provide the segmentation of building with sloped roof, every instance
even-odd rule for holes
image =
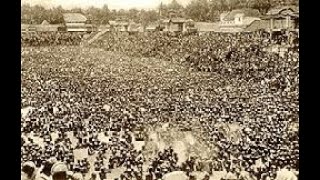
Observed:
[[[159,23],[155,22],[149,24],[145,27],[145,31],[150,32],[152,32],[157,31],[159,26],[160,26]]]
[[[260,14],[258,10],[250,9],[237,9],[229,12],[225,12],[220,15],[220,23],[222,26],[225,25],[242,25],[246,19],[251,18],[260,18],[261,15]]]
[[[141,32],[142,30],[142,25],[137,23],[132,22],[130,23],[129,23],[128,27],[128,31],[131,32]]]
[[[42,25],[50,25],[50,24],[47,20],[43,20],[41,24]]]
[[[127,32],[129,27],[129,22],[125,20],[118,19],[114,21],[109,21],[109,24],[112,30],[114,31]]]
[[[229,12],[225,12],[220,15],[219,30],[221,32],[241,32],[243,31],[249,26],[253,23],[261,20],[261,15],[258,10],[250,9],[238,9]]]
[[[252,32],[260,30],[266,30],[269,26],[269,21],[261,19],[262,20],[256,21],[254,21],[247,26],[243,29],[243,32]]]
[[[277,7],[270,9],[267,13],[268,16],[275,15],[285,14],[295,12],[299,12],[298,8],[294,6],[280,6],[278,7]]]
[[[270,24],[268,28],[269,31],[274,31],[291,30],[295,30],[299,29],[299,10],[295,7],[286,6],[282,7],[277,7],[269,10],[264,18],[264,19],[269,20],[269,24]]]
[[[162,24],[164,24],[164,31],[177,32],[182,32],[187,31],[187,26],[186,28],[187,22],[191,21],[184,18],[178,18],[174,17],[176,18],[171,18],[162,20]]]
[[[63,16],[64,20],[66,24],[69,23],[84,23],[82,24],[86,23],[87,19],[83,14],[79,13],[64,13]]]
[[[242,17],[242,18],[247,17],[259,17],[261,16],[259,11],[255,9],[237,9],[229,12],[222,13],[220,17],[220,21],[224,22],[229,21],[241,22],[239,21],[242,19],[236,19]]]
[[[94,29],[93,25],[88,22],[88,20],[83,14],[79,13],[64,13],[63,16],[65,25],[68,32],[86,32],[91,31]]]

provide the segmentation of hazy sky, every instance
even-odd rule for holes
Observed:
[[[152,9],[158,7],[161,2],[166,3],[171,2],[171,0],[21,0],[21,4],[28,3],[31,5],[42,5],[47,8],[60,5],[64,8],[66,9],[70,9],[74,7],[78,7],[85,8],[90,6],[101,7],[105,4],[107,4],[110,10],[111,9],[126,9],[135,8],[142,9],[140,8],[148,9]],[[192,0],[177,0],[180,4],[185,5]]]

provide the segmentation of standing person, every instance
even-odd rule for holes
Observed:
[[[92,172],[91,176],[89,180],[100,180],[97,172]]]
[[[65,163],[61,162],[58,162],[54,164],[51,169],[52,179],[53,180],[67,180],[67,173],[68,169]]]
[[[36,179],[37,171],[36,166],[33,162],[29,161],[27,162],[25,162],[22,167],[21,178],[21,180],[34,180]]]
[[[84,180],[83,175],[80,173],[75,173],[74,175],[73,173],[72,179],[75,180]]]
[[[50,159],[45,162],[42,170],[39,177],[38,176],[37,180],[50,180],[51,174],[51,169],[54,164],[55,164],[56,160],[57,159],[54,158]]]
[[[99,172],[100,178],[102,180],[108,179],[107,178],[107,173],[105,167],[102,167],[100,173]]]
[[[298,180],[297,176],[291,171],[289,170],[288,166],[284,165],[282,169],[281,169],[277,172],[275,180]]]
[[[155,179],[155,174],[154,176],[153,169],[151,168],[149,168],[148,173],[145,177],[146,180],[151,180]]]
[[[231,171],[227,171],[227,172],[223,178],[221,179],[224,180],[237,180],[238,178],[234,169],[233,167],[232,169],[229,170]]]

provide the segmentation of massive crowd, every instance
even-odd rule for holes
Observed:
[[[103,48],[83,48],[66,46],[52,47],[40,47],[36,52],[23,47],[22,60],[22,108],[33,107],[29,114],[21,119],[22,134],[21,143],[21,154],[22,170],[32,180],[37,168],[41,177],[53,177],[60,172],[74,179],[106,179],[115,168],[124,168],[118,179],[161,179],[165,173],[181,170],[192,178],[192,172],[208,170],[214,177],[214,171],[226,171],[224,179],[275,179],[279,169],[293,176],[290,172],[299,170],[299,145],[298,118],[299,106],[298,100],[299,92],[299,58],[297,44],[286,44],[289,49],[282,55],[265,50],[272,44],[279,43],[283,45],[284,41],[269,41],[266,37],[249,34],[227,35],[218,34],[192,35],[142,34],[136,35],[112,34],[105,35],[96,45]],[[134,143],[138,134],[146,134],[146,128],[169,122],[173,126],[184,128],[190,127],[191,119],[197,119],[198,123],[192,124],[192,129],[199,139],[218,152],[210,157],[208,166],[200,159],[191,157],[179,166],[177,154],[169,147],[150,159],[145,158],[143,150],[137,150]],[[220,123],[235,123],[242,127],[238,137],[231,139],[216,125]],[[88,152],[89,158],[76,159],[74,151],[81,150]],[[104,50],[123,52],[129,56],[113,56]],[[206,72],[201,73],[188,71],[188,67]],[[34,142],[33,136],[42,138],[42,143]],[[171,63],[152,69],[154,65],[167,62]],[[179,71],[179,75],[165,68]],[[147,170],[142,169],[147,164]]]
[[[128,54],[129,56],[142,57],[155,57],[167,60],[187,61],[193,68],[204,71],[213,71],[221,73],[231,70],[240,71],[243,69],[259,66],[260,59],[270,59],[272,55],[268,53],[263,53],[272,45],[283,45],[290,49],[289,54],[291,56],[294,52],[298,52],[298,38],[296,33],[291,33],[290,36],[284,35],[278,35],[272,40],[269,39],[269,35],[264,32],[259,33],[235,34],[208,33],[203,35],[195,34],[175,34],[162,32],[158,32],[133,34],[128,34],[112,32],[109,32],[104,35],[105,37],[96,42],[96,45],[110,51],[117,51]],[[254,64],[250,66],[249,62]],[[238,74],[238,72],[230,74]],[[286,59],[289,57],[282,57]],[[241,74],[248,74],[245,72]]]
[[[24,46],[41,46],[60,45],[79,45],[85,33],[81,32],[58,32],[60,31],[54,32],[33,32],[29,31],[31,32],[22,32],[21,35],[21,45]]]

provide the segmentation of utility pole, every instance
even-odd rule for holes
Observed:
[[[161,0],[159,11],[159,21],[162,17],[162,2]]]
[[[161,25],[162,13],[162,1],[160,2],[159,13],[158,25],[159,31],[161,29]]]

